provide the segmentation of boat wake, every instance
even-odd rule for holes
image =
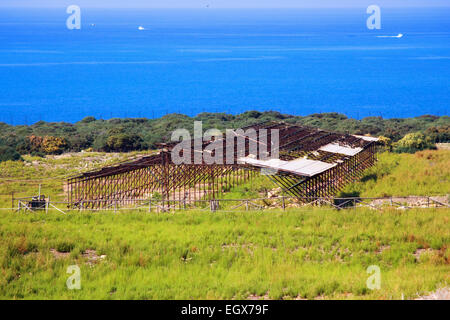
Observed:
[[[401,34],[399,34],[395,36],[377,36],[377,38],[402,38],[404,35],[400,33]]]

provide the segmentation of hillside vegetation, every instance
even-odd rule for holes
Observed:
[[[406,138],[399,146],[399,151],[413,151],[432,148],[436,142],[450,142],[450,117],[424,116],[413,118],[391,119],[384,119],[380,117],[370,117],[359,120],[349,118],[342,114],[334,113],[315,114],[308,116],[294,116],[273,112],[250,111],[237,115],[221,113],[202,113],[194,117],[178,114],[172,114],[156,119],[113,119],[105,120],[88,117],[76,123],[50,123],[41,121],[31,125],[22,125],[14,126],[4,123],[0,123],[0,161],[9,159],[15,160],[22,155],[31,154],[35,155],[58,154],[65,152],[77,152],[83,150],[90,150],[106,152],[123,152],[156,149],[158,143],[170,141],[172,131],[179,128],[189,129],[192,133],[194,121],[202,121],[204,130],[212,128],[222,129],[239,128],[264,121],[280,121],[344,133],[359,134],[368,134],[374,136],[385,136],[389,141],[396,142],[403,138],[408,134],[416,134]]]

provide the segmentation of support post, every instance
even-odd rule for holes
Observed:
[[[50,201],[50,195],[46,201],[45,208],[46,214],[48,214],[49,203]]]

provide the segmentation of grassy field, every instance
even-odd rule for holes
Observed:
[[[450,150],[430,151],[422,151],[415,154],[405,154],[385,153],[379,154],[379,160],[375,166],[366,171],[361,181],[348,186],[342,193],[343,196],[348,195],[353,195],[365,197],[406,196],[450,195]]]
[[[252,297],[277,299],[314,298],[361,299],[389,299],[412,298],[450,283],[450,209],[411,210],[406,212],[395,210],[377,212],[367,209],[340,211],[321,209],[296,209],[288,211],[244,212],[227,213],[189,212],[173,214],[123,213],[73,213],[66,215],[54,212],[49,214],[20,214],[0,213],[0,297],[10,299],[58,298],[67,299],[225,299],[246,299]],[[81,269],[81,290],[68,290],[66,286],[68,265],[78,265]],[[367,269],[371,264],[381,268],[381,289],[372,291],[366,287]]]
[[[242,212],[218,212],[196,211],[160,214],[141,212],[69,212],[66,216],[58,212],[23,214],[13,213],[9,210],[0,210],[0,298],[13,299],[201,299],[226,299],[269,298],[273,299],[320,298],[351,299],[389,299],[410,298],[450,285],[450,209],[427,209],[374,211],[366,208],[338,212],[327,208],[298,209]],[[412,195],[444,195],[450,193],[450,150],[420,152],[416,154],[381,154],[377,166],[367,171],[362,181],[349,186],[344,193],[361,196]],[[40,183],[43,194],[50,195],[53,200],[64,200],[63,178],[74,173],[123,160],[136,154],[79,153],[43,158],[26,157],[24,162],[0,162],[0,207],[11,207],[11,191],[20,196],[36,195]],[[223,198],[257,197],[274,187],[262,178],[226,193]],[[67,269],[71,264],[81,267],[82,290],[66,289]],[[372,264],[381,268],[381,290],[367,289],[367,269]]]

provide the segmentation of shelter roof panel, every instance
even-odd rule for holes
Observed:
[[[349,156],[354,156],[363,150],[363,148],[359,147],[353,148],[349,146],[342,146],[336,143],[330,143],[320,148],[319,150],[328,152],[333,153],[341,154]]]

